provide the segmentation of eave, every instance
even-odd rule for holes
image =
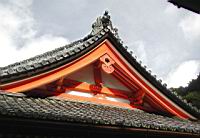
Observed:
[[[174,4],[175,5],[179,8],[182,7],[189,10],[194,12],[200,14],[200,1],[198,0],[168,0],[169,2]]]
[[[68,122],[62,122],[46,120],[29,119],[17,118],[19,119],[13,118],[8,118],[3,117],[5,118],[0,118],[0,123],[1,133],[5,136],[10,136],[14,135],[14,136],[18,135],[22,136],[26,136],[31,134],[35,136],[55,136],[53,137],[60,136],[58,137],[65,136],[73,136],[80,137],[84,136],[89,137],[87,136],[94,137],[101,137],[105,136],[114,137],[126,137],[134,137],[149,138],[154,137],[161,138],[165,135],[165,138],[174,138],[178,137],[187,138],[198,138],[200,134],[196,134],[181,132],[177,132],[158,130],[149,129],[141,128],[121,127],[115,126],[95,125],[89,124],[76,123]],[[4,129],[7,128],[14,128],[12,131],[8,129]],[[9,125],[12,124],[12,127]],[[40,127],[35,127],[38,126]]]
[[[19,93],[16,94],[0,91],[0,101],[1,105],[0,112],[0,124],[1,132],[10,132],[14,133],[19,132],[28,133],[33,131],[38,134],[44,133],[49,134],[67,134],[65,131],[74,133],[75,132],[83,132],[82,130],[89,132],[93,132],[93,130],[105,134],[110,131],[122,134],[130,133],[135,136],[138,134],[144,134],[143,137],[150,136],[163,136],[174,137],[178,136],[183,137],[183,136],[188,137],[199,137],[200,131],[200,127],[198,123],[190,121],[182,120],[175,118],[171,118],[154,114],[150,114],[140,110],[132,110],[130,109],[91,103],[87,102],[83,102],[70,100],[62,100],[54,97],[50,98],[31,98]]]
[[[29,59],[0,69],[0,89],[6,90],[10,90],[15,87],[17,87],[21,84],[29,83],[38,80],[42,77],[44,77],[50,73],[54,73],[55,70],[59,70],[63,66],[71,63],[75,61],[96,48],[102,43],[107,40],[111,43],[111,44],[122,56],[126,60],[127,64],[130,64],[130,68],[134,69],[138,72],[141,77],[139,78],[144,78],[143,80],[149,84],[148,88],[158,92],[158,95],[162,95],[167,98],[174,102],[179,107],[187,112],[196,118],[200,118],[200,111],[189,104],[183,100],[178,96],[174,93],[167,89],[165,84],[163,84],[158,80],[139,63],[132,55],[132,53],[127,51],[127,47],[122,44],[118,37],[114,34],[112,29],[105,27],[97,33],[91,35],[91,34],[86,37],[85,38],[63,47]],[[192,116],[191,119],[195,119]]]
[[[154,84],[150,74],[146,74],[148,73],[126,50],[116,39],[108,29],[105,29],[103,34],[102,39],[103,42],[99,41],[89,41],[92,42],[90,46],[88,46],[88,49],[83,49],[85,50],[81,52],[83,55],[93,50],[97,47],[99,47],[99,45],[97,44],[103,45],[105,42],[112,47],[113,46],[118,50],[115,52],[119,51],[122,56],[127,60],[131,67],[137,70],[141,76],[137,78],[141,81],[143,81],[148,80],[142,84],[149,83],[149,84],[144,87],[144,89],[151,89],[150,91],[158,91],[153,94],[154,96],[156,93],[158,99],[164,96],[160,96],[163,94],[168,98],[169,98],[167,101],[163,99],[165,101],[160,102],[164,105],[170,98],[174,103],[174,100],[176,104],[184,109],[185,109],[180,100],[177,103],[174,99],[174,97],[171,98],[170,91],[166,91],[168,90],[156,81]],[[25,80],[17,81],[2,85],[1,86],[2,89],[15,92],[21,91],[25,91],[34,88],[31,86],[37,87],[45,83],[50,82],[54,80],[59,79],[54,77],[50,79],[47,75],[50,73],[51,74],[55,72],[52,70],[48,72],[46,72],[37,76],[26,78]],[[179,112],[176,113],[171,109],[168,110],[174,112],[173,114],[180,115],[181,118],[185,118],[184,117],[193,119],[195,118],[190,117],[186,114],[181,117],[182,112],[179,108],[175,109]],[[89,61],[92,59],[84,59],[89,63],[94,61]],[[61,77],[64,75],[62,72],[60,76],[59,76],[57,72],[57,77]],[[120,57],[116,58],[115,58],[110,55],[112,58],[116,59],[120,59]],[[110,44],[105,40],[110,40],[111,42]],[[148,86],[151,82],[153,85],[152,86]],[[74,57],[74,58],[77,59],[72,61],[75,62],[78,58]],[[64,67],[60,66],[62,69],[66,68],[64,65]],[[105,50],[101,49],[105,52],[110,50]],[[61,70],[57,67],[55,71],[57,70]],[[144,80],[140,80],[140,78],[143,78],[144,76]],[[67,70],[65,69],[67,71],[72,70],[67,68]],[[91,57],[98,57],[97,55]],[[79,55],[80,56],[79,58],[84,58]],[[166,105],[166,108],[170,106]],[[174,104],[173,107],[177,107]],[[151,92],[148,93],[152,95]],[[92,60],[96,60],[95,58]],[[101,53],[98,52],[100,55]],[[22,85],[22,86],[19,85],[23,84]],[[157,86],[161,85],[160,86],[160,87]],[[171,102],[167,103],[170,104],[170,103]],[[87,41],[86,44],[88,43]],[[46,75],[46,79],[45,78]]]

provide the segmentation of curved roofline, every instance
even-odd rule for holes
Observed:
[[[97,46],[104,40],[107,39],[111,42],[120,53],[131,65],[134,68],[148,81],[156,88],[160,91],[167,97],[173,101],[182,108],[196,117],[200,119],[200,110],[188,103],[179,96],[167,89],[166,84],[162,84],[160,80],[157,80],[155,76],[154,76],[144,67],[132,56],[132,52],[128,52],[128,47],[123,45],[121,40],[118,35],[116,29],[112,27],[111,21],[109,20],[106,22],[107,26],[102,26],[106,24],[101,20],[106,19],[111,19],[103,16],[94,23],[97,23],[93,27],[93,32],[86,37],[80,40],[74,42],[70,44],[45,53],[35,57],[1,68],[0,69],[0,87],[8,83],[23,79],[29,77],[54,69],[72,61],[77,58],[83,55]]]

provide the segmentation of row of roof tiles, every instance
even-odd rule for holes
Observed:
[[[73,42],[65,46],[57,48],[57,49],[41,54],[23,61],[14,63],[4,67],[0,67],[0,77],[11,75],[31,70],[36,69],[43,66],[54,63],[54,62],[58,62],[61,60],[66,59],[70,56],[74,55],[81,52],[81,51],[85,49],[105,35],[109,30],[107,27],[106,29],[102,29],[99,33],[94,36],[88,36],[83,39]],[[85,39],[87,40],[84,40]]]
[[[99,41],[102,37],[108,34],[112,34],[111,30],[107,28],[104,28],[98,33],[93,36],[88,36],[83,39],[74,42],[70,44],[56,49],[26,60],[1,68],[0,69],[0,83],[1,83],[14,79],[19,76],[20,78],[20,74],[25,75],[30,75],[31,71],[33,71],[33,75],[36,71],[34,70],[47,69],[52,65],[53,65],[62,61],[66,61],[64,62],[67,63],[68,59],[72,58],[72,60],[75,55],[82,53],[83,54],[85,53],[82,51],[86,51],[91,48],[95,42]],[[156,78],[156,75],[152,75],[151,71],[147,69],[147,67],[146,66],[142,66],[142,62],[137,60],[137,57],[133,55],[133,51],[128,51],[128,47],[123,45],[121,39],[114,37],[117,41],[118,44],[124,49],[123,53],[128,53],[134,63],[136,68],[138,68],[142,74],[146,74],[151,82],[153,82],[163,90],[167,92],[165,95],[174,97],[180,101],[181,101],[181,104],[187,108],[200,115],[200,110],[194,106],[190,103],[189,103],[175,92],[171,91],[167,89],[167,85],[164,83],[162,83],[162,80]],[[46,67],[48,68],[43,68]]]
[[[162,130],[180,132],[184,132],[191,133],[200,134],[200,123],[196,122],[181,120],[174,118],[164,117],[164,116],[147,113],[138,109],[133,110],[129,109],[110,106],[95,104],[87,102],[71,101],[67,100],[63,100],[52,98],[43,98],[45,99],[37,98],[29,98],[22,94],[12,94],[4,92],[0,92],[0,116],[12,117],[45,120],[60,121],[78,123],[83,123],[95,125],[100,125],[117,126],[124,127],[141,128],[158,130]]]
[[[103,30],[94,36],[87,38],[86,40],[82,39],[78,41],[76,41],[70,44],[45,53],[26,60],[9,65],[5,67],[0,68],[0,83],[3,83],[17,79],[18,76],[21,80],[20,75],[21,74],[25,75],[29,74],[30,76],[31,72],[32,71],[39,70],[43,69],[48,66],[48,69],[51,65],[55,65],[55,64],[60,62],[63,61],[67,64],[67,60],[70,59],[76,55],[80,53],[84,50],[91,46],[94,42],[98,41],[104,35],[110,30],[106,29],[103,29]],[[34,75],[35,71],[31,74]]]

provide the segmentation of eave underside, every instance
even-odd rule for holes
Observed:
[[[182,7],[189,10],[197,13],[200,14],[200,1],[198,0],[169,0],[169,2],[173,3],[175,5],[179,8]]]
[[[57,58],[56,62],[51,62],[47,60],[45,60],[47,54],[45,54],[44,58],[43,55],[41,60],[43,64],[44,61],[48,62],[48,64],[37,68],[28,70],[24,72],[12,72],[12,70],[10,74],[1,76],[2,77],[0,80],[4,84],[0,86],[1,88],[10,83],[13,81],[19,80],[25,78],[30,77],[35,75],[39,75],[43,73],[51,71],[53,69],[59,68],[63,65],[71,62],[85,54],[89,52],[95,48],[106,39],[108,39],[115,47],[125,59],[129,62],[131,66],[137,70],[141,75],[157,89],[168,98],[174,102],[179,106],[196,117],[198,118],[200,113],[199,114],[198,109],[192,107],[188,104],[187,104],[182,100],[171,92],[164,86],[154,77],[144,68],[138,62],[135,58],[133,58],[131,54],[122,45],[110,31],[109,33],[109,29],[104,29],[94,36],[86,39],[83,41],[76,43],[75,42],[75,47],[68,47],[72,49],[70,51],[65,49],[62,53],[61,51],[57,52],[56,56]],[[13,68],[10,66],[7,67],[9,68],[5,68],[7,73],[9,73],[9,70]],[[17,65],[15,69],[15,71],[22,65],[23,68],[23,64],[19,64],[19,66]],[[28,66],[32,66],[35,65],[34,62],[30,62],[30,63],[33,64]]]
[[[109,41],[106,40],[103,42],[94,49],[82,57],[74,61],[68,65],[68,64],[64,66],[59,69],[59,68],[48,75],[49,74],[44,74],[40,76],[38,77],[40,78],[32,78],[29,80],[27,80],[20,82],[12,84],[8,84],[8,86],[1,87],[5,90],[12,92],[22,92],[30,90],[51,82],[61,78],[66,75],[71,73],[89,64],[94,62],[102,56],[106,54],[112,58],[116,63],[110,66],[110,62],[108,67],[112,67],[116,66],[114,70],[114,74],[116,71],[116,76],[117,76],[121,74],[123,75],[121,77],[129,82],[129,84],[132,88],[136,86],[136,88],[142,93],[138,95],[143,95],[143,93],[147,93],[148,96],[153,97],[154,100],[165,109],[170,113],[184,119],[195,119],[195,118],[180,108],[170,100],[168,99],[164,96],[157,90],[151,86],[149,82],[145,81],[146,80],[131,67],[129,68],[130,65],[126,65],[128,64],[126,60],[120,55]],[[141,87],[137,88],[137,85]]]

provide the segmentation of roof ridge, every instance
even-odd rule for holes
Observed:
[[[118,33],[118,30],[115,26],[114,28],[111,20],[111,16],[110,16],[108,11],[105,11],[103,15],[104,16],[101,16],[97,17],[96,21],[92,24],[92,30],[90,34],[91,35],[93,36],[100,32],[101,30],[106,28],[109,29],[109,30],[116,38],[121,40]]]
[[[4,81],[5,80],[3,77],[7,77],[7,81],[8,80],[13,77],[8,77],[6,76],[24,72],[27,71],[31,71],[34,69],[40,68],[42,66],[53,65],[51,64],[56,63],[61,60],[65,60],[73,55],[79,54],[82,50],[86,50],[90,49],[90,46],[99,40],[108,33],[111,34],[108,38],[110,38],[113,36],[114,39],[117,44],[118,48],[122,51],[122,55],[125,55],[128,59],[128,60],[136,69],[140,73],[149,81],[151,81],[153,86],[155,86],[158,90],[162,90],[164,94],[165,95],[169,98],[176,98],[174,103],[179,103],[184,104],[185,108],[188,108],[189,110],[197,113],[200,114],[200,110],[192,105],[193,104],[189,103],[180,96],[168,89],[166,84],[161,82],[163,81],[162,80],[156,78],[156,75],[152,75],[151,71],[146,69],[148,68],[147,67],[142,65],[142,62],[138,61],[133,55],[133,51],[128,51],[128,46],[124,45],[122,41],[119,37],[117,29],[113,27],[110,17],[110,16],[106,10],[104,14],[104,15],[97,18],[95,22],[93,24],[91,33],[82,39],[78,40],[66,45],[44,53],[25,60],[0,68],[0,78],[2,77],[0,83]]]
[[[12,63],[8,65],[1,67],[0,68],[0,77],[3,72],[3,71],[12,67],[14,67],[34,61],[41,58],[45,56],[52,55],[57,52],[58,52],[66,48],[66,49],[72,47],[78,43],[83,42],[83,41],[88,39],[96,35],[102,31],[102,30],[107,29],[112,32],[115,37],[119,39],[118,30],[117,28],[113,28],[112,25],[112,23],[110,19],[110,14],[109,16],[108,11],[105,11],[104,15],[97,18],[95,22],[92,25],[92,30],[90,34],[85,36],[84,38],[74,41],[68,44],[54,49],[41,54],[36,55],[27,59],[26,59]]]

